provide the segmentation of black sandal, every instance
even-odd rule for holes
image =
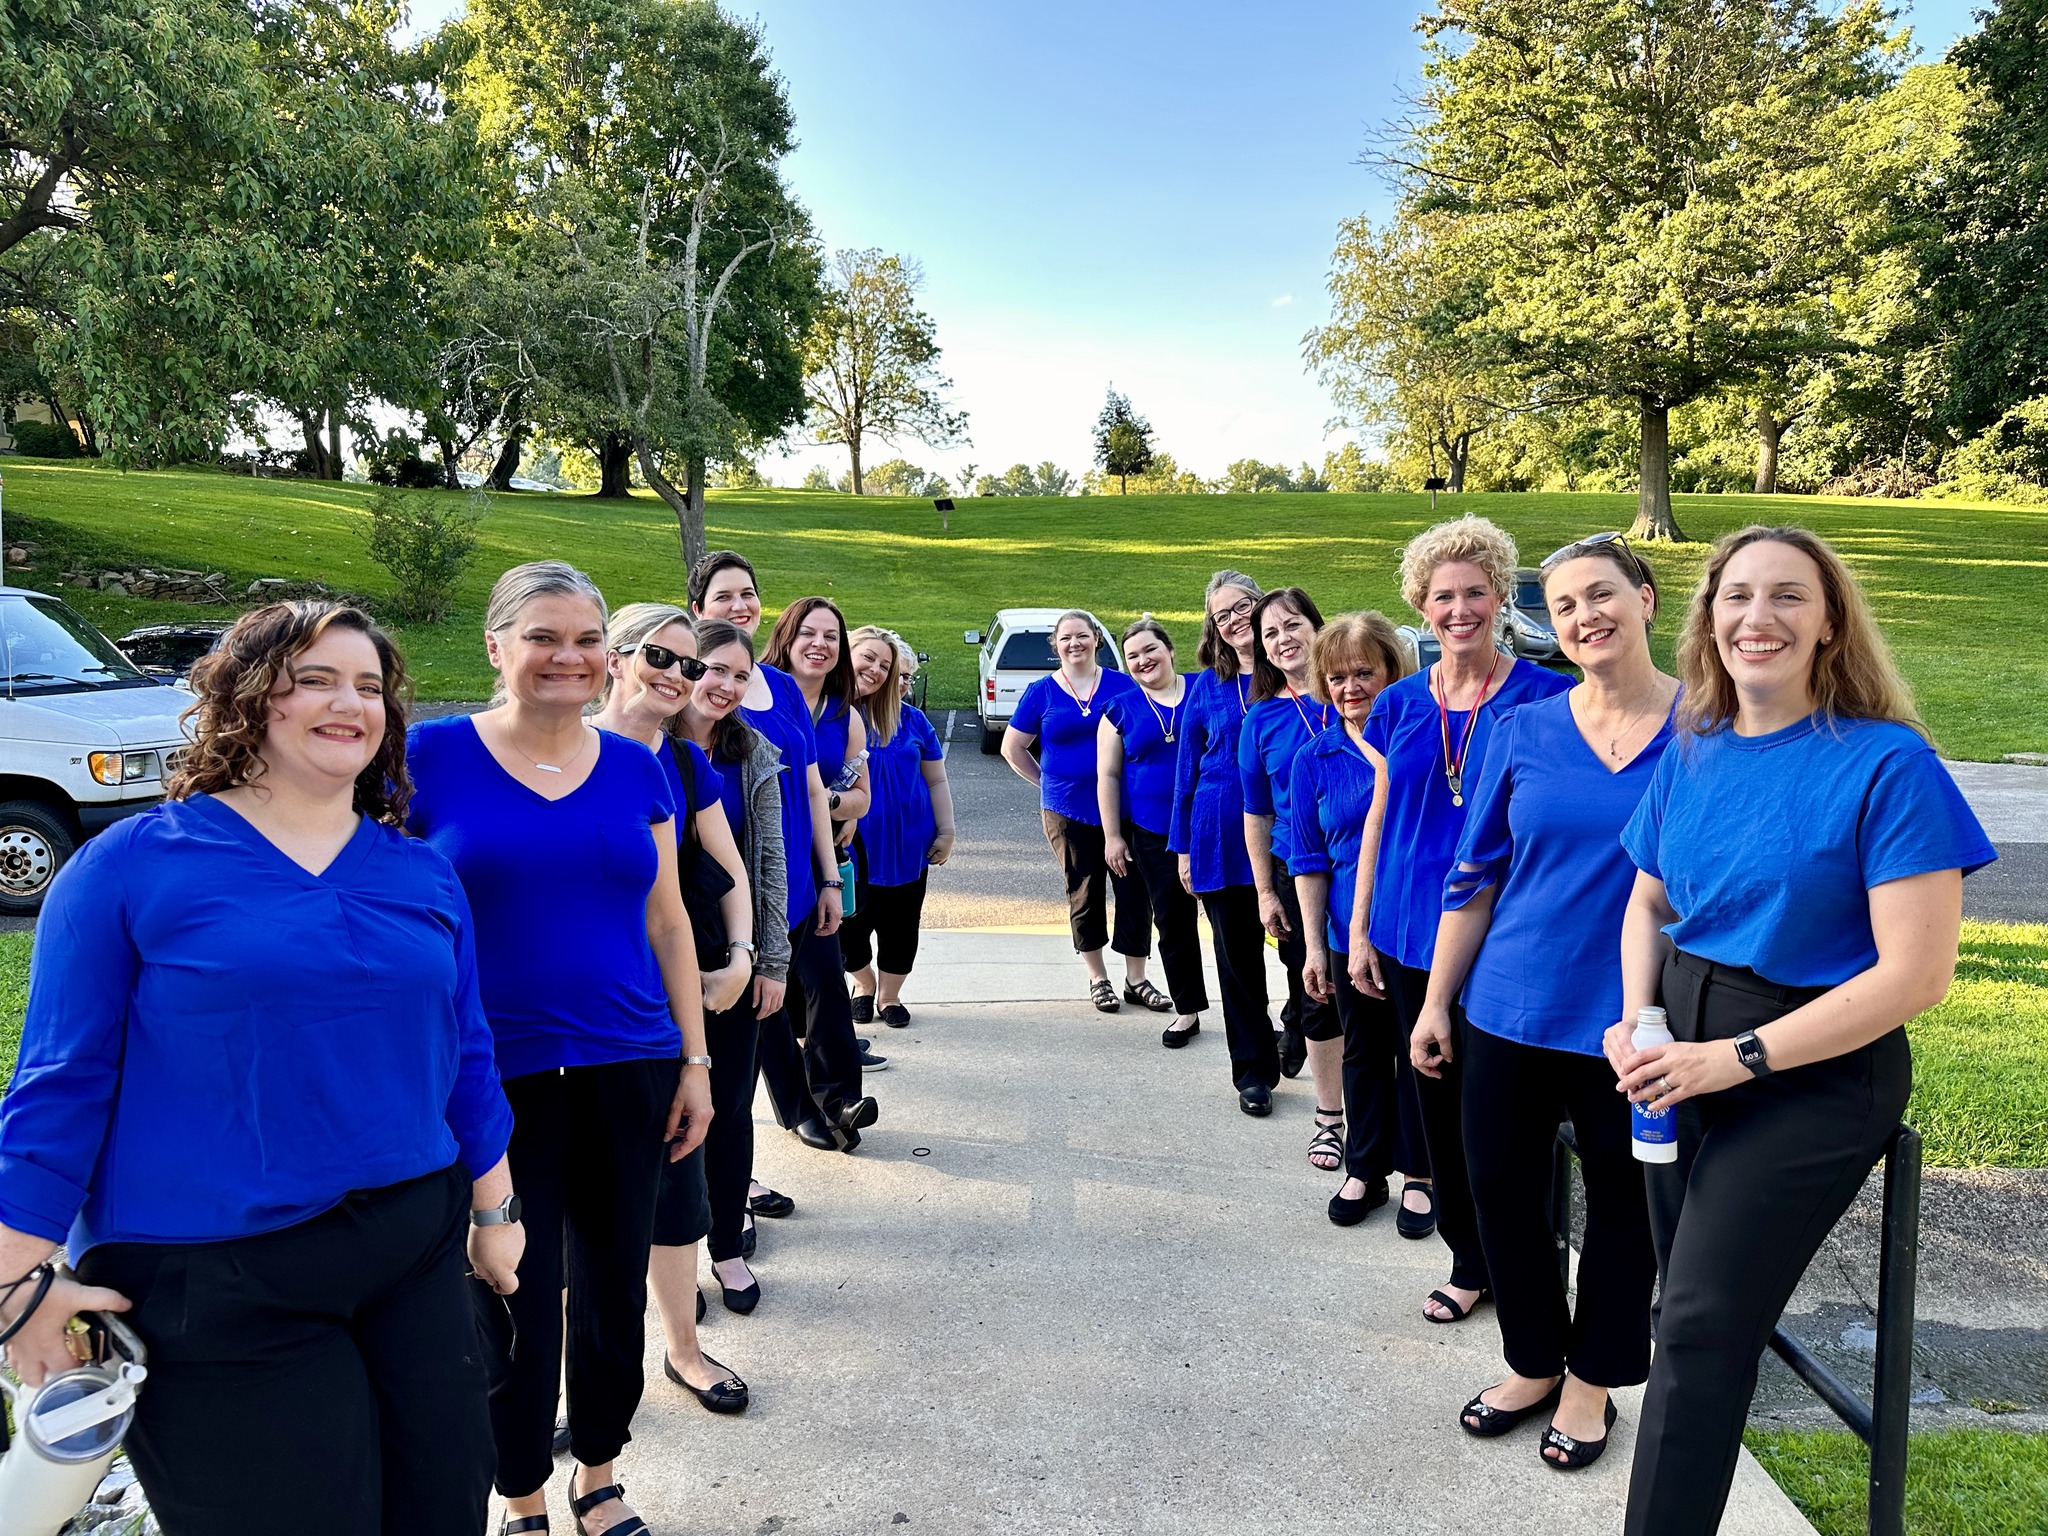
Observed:
[[[549,1528],[549,1520],[546,1514],[522,1517],[515,1519],[507,1515],[501,1522],[498,1536],[526,1536],[530,1533],[546,1532]]]
[[[1400,1236],[1411,1239],[1427,1238],[1435,1231],[1437,1221],[1433,1183],[1411,1179],[1404,1182],[1402,1189],[1403,1198],[1396,1220],[1396,1228]],[[1405,1197],[1409,1191],[1418,1189],[1429,1195],[1430,1205],[1426,1212],[1414,1212],[1406,1206]]]
[[[1170,998],[1160,991],[1148,978],[1134,983],[1127,982],[1122,993],[1123,1001],[1157,1012],[1173,1012],[1173,1004]]]
[[[1434,1324],[1445,1325],[1463,1321],[1476,1307],[1491,1297],[1490,1289],[1482,1288],[1469,1309],[1462,1307],[1443,1290],[1433,1290],[1426,1299],[1435,1301],[1451,1313],[1450,1317],[1438,1317],[1425,1310],[1423,1314],[1426,1320]]]
[[[1342,1110],[1328,1110],[1318,1107],[1315,1111],[1315,1129],[1307,1154],[1310,1165],[1320,1171],[1335,1171],[1343,1165],[1343,1141],[1344,1123]],[[1328,1157],[1328,1162],[1317,1162],[1319,1156]],[[1325,1116],[1335,1116],[1334,1121],[1325,1121]]]
[[[579,1497],[573,1494],[576,1468],[572,1468],[570,1479],[571,1498],[570,1507],[580,1536],[599,1536],[586,1527],[582,1518],[584,1513],[602,1503],[613,1499],[624,1500],[625,1490],[622,1484],[614,1483],[603,1486]],[[652,1536],[650,1529],[637,1514],[629,1514],[626,1518],[609,1527],[603,1536]]]
[[[1115,1013],[1121,1010],[1114,988],[1107,979],[1092,981],[1089,988],[1089,997],[1094,1007],[1099,1011],[1105,1013]]]
[[[1577,1471],[1598,1460],[1606,1448],[1609,1436],[1605,1435],[1594,1441],[1580,1441],[1559,1431],[1554,1424],[1546,1427],[1539,1450],[1539,1457],[1555,1471]],[[1618,1416],[1615,1402],[1610,1394],[1606,1404],[1604,1418],[1607,1429],[1611,1430]],[[1555,1449],[1560,1455],[1553,1457],[1545,1452]]]
[[[1459,1425],[1469,1434],[1479,1438],[1491,1438],[1506,1434],[1526,1420],[1539,1413],[1553,1410],[1561,1398],[1563,1381],[1562,1376],[1541,1399],[1520,1409],[1511,1410],[1496,1407],[1483,1402],[1483,1393],[1475,1396],[1460,1412]],[[1469,1419],[1479,1420],[1475,1426]]]

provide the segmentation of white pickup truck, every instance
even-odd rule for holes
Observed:
[[[53,595],[0,586],[0,915],[34,915],[54,876],[83,840],[116,821],[159,803],[167,771],[189,743],[179,721],[192,696],[145,674],[86,619]]]

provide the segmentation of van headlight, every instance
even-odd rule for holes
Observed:
[[[158,777],[158,755],[152,750],[119,752],[95,752],[88,755],[89,772],[97,783],[114,787]]]

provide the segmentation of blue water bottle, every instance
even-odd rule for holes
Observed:
[[[855,915],[857,901],[855,868],[851,850],[842,850],[837,872],[841,882],[842,918],[849,918]]]
[[[1672,1109],[1653,1111],[1645,1101],[1631,1104],[1633,1154],[1637,1160],[1649,1163],[1674,1163],[1677,1158],[1675,1115]],[[1645,1007],[1638,1010],[1632,1041],[1633,1048],[1639,1051],[1673,1042],[1674,1038],[1668,1026],[1666,1010],[1660,1007]]]

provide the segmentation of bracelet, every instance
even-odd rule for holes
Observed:
[[[708,1055],[687,1055],[680,1058],[683,1066],[702,1066],[708,1069],[713,1065],[713,1059]]]
[[[753,943],[745,940],[733,940],[728,943],[728,951],[737,950],[744,950],[748,955],[758,957],[759,951]]]
[[[37,1284],[27,1304],[11,1323],[0,1329],[0,1345],[4,1345],[20,1332],[45,1299],[56,1278],[56,1265],[47,1261],[9,1288],[9,1293],[32,1276],[37,1276]]]
[[[844,882],[838,879],[830,879],[819,882],[822,887],[828,889],[843,889]]]

